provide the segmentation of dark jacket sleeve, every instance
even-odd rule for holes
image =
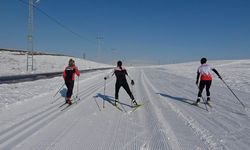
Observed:
[[[125,75],[128,75],[126,68],[125,71],[124,69]]]
[[[198,84],[199,79],[200,75],[200,74],[201,73],[197,72],[196,80],[196,84]]]
[[[220,75],[217,70],[213,68],[212,71],[216,73],[217,76],[221,79],[222,79]]]

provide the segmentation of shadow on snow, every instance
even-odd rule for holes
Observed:
[[[192,104],[196,101],[192,100],[186,98],[173,96],[167,94],[159,93],[155,93],[160,95],[161,95],[161,96],[169,98],[171,100],[179,101],[180,102],[194,106],[196,106]],[[206,109],[198,105],[197,106],[198,108],[206,110]]]
[[[94,97],[95,99],[99,97],[100,98],[104,101],[105,101],[113,105],[114,107],[115,102],[115,98],[111,96],[107,95],[104,95],[100,93],[97,93]],[[123,106],[127,106],[128,107],[133,108],[133,106],[122,102],[120,101],[119,100],[119,104]]]

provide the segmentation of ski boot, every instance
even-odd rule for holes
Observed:
[[[200,97],[198,97],[196,101],[196,102],[193,103],[193,105],[198,105],[198,104],[200,101]]]
[[[72,101],[69,99],[67,99],[66,102],[67,103],[70,105],[72,104]]]
[[[115,99],[114,107],[115,105],[116,107],[119,101],[118,100],[118,99]]]
[[[207,102],[210,102],[210,96],[207,97]]]
[[[211,102],[209,95],[207,98],[206,104],[210,106],[211,106],[210,102]]]
[[[138,106],[138,102],[137,104],[136,100],[132,100],[132,102],[134,106]]]

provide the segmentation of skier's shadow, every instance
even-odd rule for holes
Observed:
[[[190,105],[194,105],[192,104],[196,101],[192,100],[186,98],[173,96],[167,94],[159,93],[155,93],[160,95],[161,95],[161,96],[169,98],[171,100],[173,100],[185,103]],[[199,106],[198,105],[199,108],[203,109],[205,108],[203,108]]]
[[[60,96],[50,103],[54,103],[63,97],[64,99],[66,96],[67,90],[68,89],[64,88],[60,91],[59,92],[61,96]],[[54,98],[56,96],[55,94]]]
[[[68,89],[64,88],[60,91],[61,97],[66,97],[67,90]]]
[[[103,100],[113,105],[115,105],[115,98],[111,96],[107,95],[104,95],[100,93],[97,93],[96,97],[95,95],[94,98],[98,98],[99,97]],[[121,104],[119,105],[126,106],[133,108],[133,106],[131,105],[125,104],[127,103],[119,102]]]
[[[191,104],[196,101],[185,98],[181,97],[177,97],[166,94],[160,93],[155,93],[160,95],[161,95],[161,96],[169,98],[173,100],[179,101],[184,103]]]

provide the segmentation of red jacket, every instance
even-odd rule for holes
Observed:
[[[74,82],[75,78],[75,74],[78,76],[80,76],[80,73],[77,67],[76,66],[70,67],[72,66],[67,66],[64,71],[63,73],[63,77],[65,81],[72,81],[73,80]]]

